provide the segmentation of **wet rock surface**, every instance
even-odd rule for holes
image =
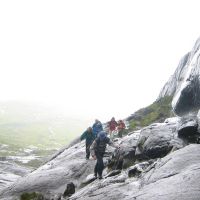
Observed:
[[[173,96],[172,106],[174,111],[177,115],[182,116],[192,113],[196,114],[200,108],[200,100],[199,102],[200,96],[200,37],[196,42],[192,50],[183,57],[180,62],[175,72],[170,78],[169,80],[162,89],[158,98],[159,99],[165,96]]]
[[[113,178],[108,178],[102,181],[96,181],[82,189],[70,198],[72,200],[79,199],[83,200],[90,199],[88,200],[100,199],[104,200],[109,199],[129,199],[144,200],[148,199],[155,200],[183,200],[198,200],[200,193],[200,183],[195,180],[199,180],[200,176],[200,159],[199,155],[200,151],[200,145],[192,144],[184,148],[176,151],[162,159],[158,160],[149,168],[149,171],[143,172],[142,176],[138,179],[134,178],[128,178],[126,174],[122,174]]]
[[[70,148],[64,150],[53,159],[33,172],[22,178],[10,187],[9,186],[9,190],[1,192],[5,195],[15,195],[20,194],[24,192],[29,192],[33,191],[45,193],[52,191],[56,193],[64,193],[67,183],[73,182],[78,188],[80,181],[93,171],[94,163],[92,160],[85,160],[85,151],[84,142],[81,143],[77,144]]]
[[[131,197],[138,199],[136,200],[153,199],[151,200],[158,199],[164,200],[166,199],[183,200],[181,199],[188,200],[195,200],[199,199],[200,191],[198,188],[200,188],[199,177],[200,179],[200,159],[199,155],[200,151],[200,145],[196,144],[192,144],[184,148],[172,153],[159,161],[155,164],[154,168],[149,171],[149,172],[145,174],[141,181],[141,188],[139,192]]]
[[[13,162],[4,161],[0,161],[0,191],[5,188],[9,186],[19,179],[20,177],[24,176],[29,173],[30,173],[32,169],[20,166]]]

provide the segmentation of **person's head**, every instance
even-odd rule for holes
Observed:
[[[92,132],[92,128],[90,127],[88,127],[87,130],[88,132]]]
[[[98,123],[100,121],[97,119],[95,119],[95,123]]]
[[[102,131],[98,133],[98,138],[99,136],[100,140],[104,140],[107,136],[105,131]]]
[[[111,121],[115,121],[115,119],[116,118],[112,117]]]

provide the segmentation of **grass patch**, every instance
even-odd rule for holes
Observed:
[[[128,118],[130,126],[129,127],[130,130],[136,130],[149,125],[156,122],[163,122],[166,118],[173,117],[174,115],[172,111],[172,107],[171,104],[172,100],[172,96],[166,96],[156,101],[152,104],[135,112],[133,115]]]
[[[35,192],[31,192],[33,193],[24,193],[20,196],[20,200],[44,200],[44,199],[43,195]]]

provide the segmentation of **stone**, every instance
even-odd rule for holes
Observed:
[[[178,132],[178,136],[181,138],[185,139],[189,142],[191,142],[195,143],[197,141],[198,133],[198,121],[196,116],[187,116],[189,117],[185,117],[181,118],[181,119],[178,126],[177,130]]]
[[[69,183],[68,183],[64,192],[63,196],[66,197],[68,196],[69,197],[73,194],[75,193],[75,186],[73,182]]]
[[[140,163],[139,163],[135,165],[130,167],[127,169],[128,175],[130,177],[138,177],[143,171],[144,173],[144,171],[149,165],[153,163],[151,159],[150,161],[146,162],[148,161]]]
[[[153,124],[141,130],[140,138],[139,139],[137,145],[136,151],[136,155],[138,159],[143,159],[158,158],[163,157],[166,155],[174,148],[178,149],[183,147],[183,141],[178,138],[176,129],[179,121],[178,117],[177,120],[172,122],[164,123],[159,123]]]
[[[121,170],[114,170],[110,172],[105,176],[105,178],[115,176],[121,173]]]
[[[86,178],[82,183],[83,186],[87,185],[96,180],[96,176],[95,178],[94,174],[89,174]]]

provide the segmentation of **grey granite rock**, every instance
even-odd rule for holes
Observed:
[[[190,56],[190,53],[187,53],[180,61],[177,68],[174,73],[169,79],[162,89],[161,90],[158,99],[160,99],[166,96],[173,96],[181,83],[183,81],[185,74],[185,70],[186,72],[187,65],[186,65]]]
[[[70,199],[73,200],[95,200],[99,199],[104,200],[110,199],[115,200],[119,199],[132,200],[132,199],[139,200],[195,200],[199,200],[200,192],[200,182],[198,181],[200,177],[200,145],[193,144],[178,150],[163,158],[154,163],[151,168],[147,171],[143,172],[142,176],[138,179],[133,178],[129,178],[125,172],[119,175],[120,176],[110,177],[101,181],[98,180],[89,185],[75,193]]]
[[[177,129],[179,118],[175,118],[177,119],[170,122],[170,121],[163,123],[159,123],[153,124],[145,128],[141,131],[140,137],[138,141],[136,152],[136,155],[141,159],[158,158],[162,157],[166,155],[174,148],[178,149],[183,147],[183,141],[178,138],[177,133]]]
[[[179,123],[178,129],[177,129],[179,137],[186,141],[190,143],[196,143],[198,136],[199,138],[198,127],[198,120],[196,116],[192,116],[188,117],[185,117],[181,118],[180,122]]]
[[[159,99],[165,96],[173,96],[172,106],[175,113],[180,116],[184,116],[186,114],[190,113],[194,113],[196,114],[200,108],[200,100],[199,102],[200,96],[200,37],[196,42],[193,48],[190,53],[186,54],[181,60],[174,74],[173,75],[165,85],[162,89],[159,95],[158,99]]]
[[[172,153],[159,161],[157,163],[154,168],[149,171],[149,172],[145,174],[141,181],[141,187],[137,194],[133,194],[129,199],[146,200],[146,199],[155,200],[159,199],[160,200],[199,200],[200,192],[199,187],[200,189],[200,182],[198,181],[200,178],[200,145],[196,144],[192,144],[184,148]]]
[[[30,173],[32,169],[20,166],[13,162],[4,161],[0,161],[0,191],[14,183],[16,181],[21,177],[26,175],[26,174]]]

